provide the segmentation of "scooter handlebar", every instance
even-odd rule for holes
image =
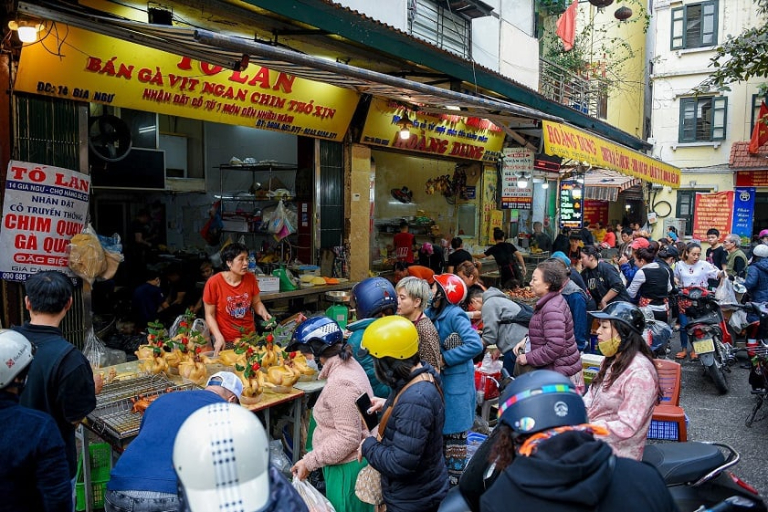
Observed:
[[[755,507],[755,502],[746,498],[739,496],[733,496],[724,500],[718,504],[708,508],[702,506],[694,512],[724,512],[732,510],[741,510]]]

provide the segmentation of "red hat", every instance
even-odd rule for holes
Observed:
[[[631,244],[631,248],[635,250],[649,247],[649,240],[643,237],[639,237],[634,240]]]

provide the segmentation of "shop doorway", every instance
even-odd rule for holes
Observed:
[[[768,192],[759,192],[756,194],[754,207],[753,236],[756,236],[762,229],[768,229]]]

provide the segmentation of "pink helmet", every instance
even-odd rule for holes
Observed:
[[[760,231],[759,236],[759,238],[768,237],[768,229],[763,229],[765,230]]]

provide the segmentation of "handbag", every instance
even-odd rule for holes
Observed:
[[[360,470],[357,476],[355,484],[355,494],[362,502],[374,505],[380,510],[383,503],[383,493],[381,485],[381,474],[369,464]],[[383,433],[390,416],[401,394],[411,386],[419,382],[426,381],[434,383],[442,398],[442,391],[435,381],[433,376],[428,373],[422,373],[413,379],[400,390],[395,397],[392,404],[383,414],[376,437],[380,443],[383,438]]]

